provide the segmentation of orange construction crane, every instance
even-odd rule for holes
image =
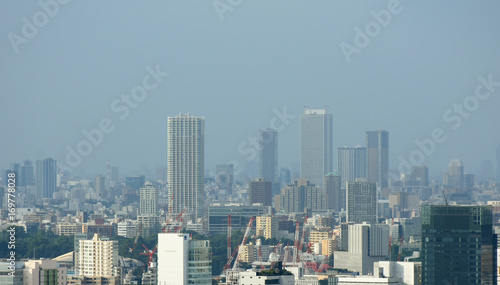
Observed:
[[[144,244],[142,245],[145,249],[145,252],[142,252],[138,254],[144,255],[149,257],[148,264],[149,267],[152,267],[153,257],[156,252],[157,248],[157,245],[153,250],[149,250]]]
[[[223,272],[229,270],[231,267],[231,263],[236,259],[235,263],[234,261],[233,269],[237,269],[239,265],[238,262],[239,256],[240,250],[239,252],[239,247],[245,244],[249,235],[252,224],[255,217],[250,218],[250,219],[245,232],[244,236],[242,236],[241,240],[241,244],[234,250],[223,269]]]
[[[316,273],[322,272],[322,271],[324,268],[324,266],[329,256],[327,255],[326,254],[323,260],[319,266]],[[328,269],[328,264],[327,267]],[[325,270],[326,272],[326,269]]]
[[[179,228],[183,226],[182,225],[177,227],[173,226],[175,227],[169,229],[169,227],[168,229],[169,224],[166,225],[167,231],[165,232],[169,233],[173,231],[171,230],[177,231],[181,229]],[[183,210],[174,220],[173,222],[179,221],[179,220],[182,216],[184,214],[185,210]]]

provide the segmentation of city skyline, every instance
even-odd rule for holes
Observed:
[[[429,181],[432,180],[442,181],[447,178],[443,177],[443,172],[447,169],[451,160],[460,160],[464,164],[458,156],[454,157],[451,157],[449,161],[438,168],[429,167],[428,164],[423,163],[407,164],[398,163],[395,167],[391,166],[385,176],[380,173],[377,174],[386,179],[393,178],[403,173],[407,175],[411,175],[413,167],[425,166],[429,168]],[[338,147],[336,152],[334,148],[332,152],[336,154],[338,159],[337,163],[333,162],[334,167],[333,172],[342,173],[342,164],[346,164],[351,168],[353,167],[352,163],[347,163],[347,161],[354,159],[353,157],[352,151],[366,151],[368,148],[359,144],[355,147],[348,147],[346,146]],[[478,161],[478,165],[474,166],[468,165],[462,166],[467,173],[476,175],[477,177],[482,178],[485,163],[491,164],[492,177],[489,179],[495,179],[499,172],[500,164],[498,161],[497,157],[491,157],[490,159]],[[140,165],[140,170],[127,171],[123,176],[143,175],[147,174],[149,178],[154,180],[158,175],[158,171],[166,170],[167,161],[165,165],[156,165],[156,169],[150,169],[144,164]],[[102,171],[87,172],[86,169],[82,169],[76,168],[69,172],[68,173],[77,177],[90,178],[100,175],[106,175],[105,164]],[[26,158],[19,161],[13,161],[3,164],[9,166],[2,168],[0,165],[0,170],[3,170],[4,174],[10,171],[18,172],[22,174],[21,169],[27,165],[22,166],[20,162],[30,162],[31,158]],[[214,165],[205,165],[204,173],[208,173],[209,177],[217,178],[217,166],[223,164],[218,164]],[[56,173],[61,173],[69,171],[64,164],[61,164],[56,160],[51,157],[47,157],[40,160],[52,159],[57,162]],[[243,165],[232,159],[227,165],[230,165],[235,162],[237,167],[239,168],[234,171],[240,174],[246,171],[246,165]],[[361,175],[360,177],[367,175],[368,171],[368,166],[364,170],[359,167],[361,160],[359,160],[359,155],[356,155],[358,161],[355,172],[358,173],[365,173],[365,175]],[[117,178],[119,165],[112,165],[110,174],[114,174],[113,178]],[[300,167],[298,161],[293,167],[288,165],[295,173],[299,173]],[[278,164],[276,174],[284,166]],[[404,172],[396,168],[403,165]],[[260,147],[256,147],[255,154],[259,153]],[[500,144],[496,150],[495,154],[500,152]],[[256,156],[255,162],[259,162],[258,154]],[[252,178],[262,177],[262,175],[258,174]],[[366,131],[365,134],[379,132]],[[31,166],[35,173],[36,175],[36,167]],[[389,154],[389,162],[391,157]],[[17,166],[17,170],[13,167]]]
[[[40,0],[34,1],[0,1],[0,81],[2,132],[0,151],[0,284],[42,284],[81,285],[86,284],[161,285],[174,284],[225,285],[274,284],[382,284],[407,285],[500,283],[500,111],[500,38],[498,34],[500,1],[470,1],[438,2],[390,0],[384,1],[264,1],[222,0],[200,1],[99,1]]]
[[[109,19],[104,12],[116,9],[112,3],[100,3],[102,13],[86,26],[82,26],[86,15],[69,5],[61,6],[58,15],[15,53],[7,37],[0,45],[3,83],[0,88],[4,101],[0,109],[3,118],[11,118],[15,122],[10,130],[16,139],[3,142],[1,168],[6,168],[9,162],[52,158],[66,165],[67,146],[75,150],[79,142],[87,138],[82,132],[98,128],[102,119],[110,118],[112,132],[104,134],[102,140],[74,169],[84,168],[90,176],[105,172],[108,159],[128,175],[166,165],[166,152],[161,143],[166,140],[165,118],[185,111],[208,118],[206,165],[212,167],[234,160],[243,166],[253,150],[250,137],[257,137],[259,128],[279,128],[279,166],[297,169],[299,144],[299,116],[304,106],[329,106],[334,119],[334,148],[364,144],[363,133],[368,130],[385,129],[391,133],[390,165],[397,169],[400,155],[407,160],[414,149],[419,149],[415,142],[431,138],[434,129],[441,128],[448,137],[424,158],[434,177],[451,159],[460,158],[473,173],[482,160],[494,160],[496,146],[500,143],[500,135],[494,122],[500,119],[495,107],[499,101],[497,86],[483,87],[480,92],[491,91],[491,96],[460,116],[453,108],[468,102],[481,80],[498,82],[500,78],[497,50],[500,41],[488,33],[496,20],[494,13],[500,3],[469,3],[461,0],[454,5],[454,15],[445,20],[440,12],[449,7],[442,2],[431,8],[422,4],[406,3],[390,24],[348,63],[338,45],[344,42],[352,45],[356,27],[363,27],[372,12],[385,9],[385,4],[376,2],[301,4],[289,8],[291,15],[306,15],[299,22],[296,16],[284,19],[283,24],[266,30],[276,19],[270,15],[283,13],[278,3],[263,10],[241,6],[220,21],[211,3],[129,3],[108,28],[118,31],[110,38],[104,27]],[[36,3],[5,2],[1,10],[3,23],[0,30],[5,36],[12,32],[21,35],[22,17],[32,18],[33,13],[41,9]],[[132,101],[134,109],[123,102],[121,95],[127,95],[148,75],[148,85],[159,85],[142,101]],[[194,57],[186,46],[205,46],[205,35],[216,39]],[[247,25],[255,12],[262,20],[249,34],[241,33]],[[459,20],[468,17],[471,10],[483,15],[470,24]],[[147,149],[140,153],[135,151],[144,136],[150,138]],[[75,57],[73,51],[87,50],[85,57]],[[90,13],[93,4],[83,4],[84,11]],[[200,22],[208,30],[202,34],[197,28]],[[41,63],[34,68],[24,68],[35,61]],[[417,61],[406,54],[422,54]],[[419,15],[427,15],[429,21],[422,23]],[[177,33],[178,26],[183,26],[187,33]],[[422,45],[430,39],[440,44]],[[37,120],[22,120],[20,115],[27,116]],[[447,33],[445,27],[462,33]],[[158,75],[158,82],[152,79],[150,73]],[[129,19],[145,19],[136,24]],[[143,45],[152,40],[154,44]],[[310,72],[292,70],[315,70]]]

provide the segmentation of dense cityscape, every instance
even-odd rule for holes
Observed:
[[[2,240],[2,255],[8,255],[8,246],[22,243],[16,237],[22,231],[25,237],[43,235],[47,241],[39,244],[24,245],[23,254],[12,251],[16,263],[2,262],[2,284],[29,284],[38,277],[43,284],[341,284],[448,284],[493,284],[497,282],[497,234],[500,230],[500,199],[499,195],[500,145],[497,150],[497,161],[482,160],[480,174],[467,173],[461,160],[453,159],[440,180],[429,179],[429,169],[424,165],[412,165],[409,173],[389,174],[389,132],[385,130],[366,131],[364,145],[339,147],[336,166],[333,160],[332,117],[327,108],[313,109],[306,107],[300,118],[300,174],[278,166],[278,131],[270,128],[258,130],[258,176],[250,177],[251,169],[236,175],[232,164],[217,164],[214,177],[204,172],[205,118],[183,113],[167,119],[167,169],[159,169],[156,178],[142,176],[120,176],[119,166],[108,163],[107,172],[90,178],[75,177],[59,169],[57,161],[51,158],[35,161],[14,162],[2,172],[2,225],[4,237],[14,236]],[[71,237],[58,242],[70,249],[66,252],[44,249],[60,237]],[[497,174],[493,174],[493,163],[497,164]]]
[[[35,1],[0,1],[0,116],[2,123],[0,152],[0,285],[442,285],[499,284],[500,278],[500,74],[499,1],[448,1],[377,0],[327,1],[260,0],[158,1],[39,0]]]

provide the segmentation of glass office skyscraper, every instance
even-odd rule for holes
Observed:
[[[422,210],[422,284],[431,285],[454,284],[496,284],[496,239],[492,227],[492,206],[462,206],[440,205],[423,205]]]

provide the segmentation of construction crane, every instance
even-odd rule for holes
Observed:
[[[144,244],[142,245],[145,249],[145,252],[138,253],[142,255],[148,256],[149,260],[148,261],[148,266],[150,269],[153,265],[153,257],[156,252],[157,248],[157,245],[153,250],[149,250]]]
[[[296,264],[298,260],[298,252],[299,240],[300,228],[300,224],[297,220],[296,224],[295,237],[294,241],[293,258],[293,264]]]
[[[226,273],[226,284],[231,285],[236,285],[238,284],[239,268],[239,262],[241,254],[241,252],[240,248],[244,245],[245,245],[247,241],[251,231],[253,222],[255,218],[256,217],[251,217],[246,229],[245,233],[242,239],[242,241],[237,250],[235,250],[233,254],[226,264],[225,268],[224,269]],[[233,259],[236,252],[237,252],[236,259],[233,265],[232,269],[229,269],[232,259]]]
[[[246,229],[242,242],[240,246],[240,247],[246,244],[247,241],[250,234],[250,233],[254,219],[255,219],[255,217],[251,217]],[[241,254],[241,252],[239,249],[238,252],[235,263],[234,262],[232,270],[237,270],[239,267],[239,262]]]
[[[140,223],[139,226],[139,228],[137,232],[136,233],[136,234],[133,245],[131,246],[133,247],[129,247],[126,243],[126,245],[129,249],[128,251],[132,254],[135,249],[137,245],[137,243],[140,233],[142,229],[142,223]]]
[[[308,217],[307,215],[304,220],[303,227],[302,235],[300,241],[298,252],[299,252],[299,256],[298,257],[300,262],[300,256],[301,258],[304,243],[305,239],[306,231],[306,225]]]
[[[284,254],[283,263],[283,267],[285,267],[288,257],[289,253],[289,244],[287,244],[285,248],[284,246],[284,252],[285,250]]]
[[[281,245],[279,241],[278,243],[275,247],[274,245],[274,258],[276,258],[271,262],[271,266],[269,267],[273,268],[275,263],[275,260],[276,260],[280,261],[279,260],[277,253],[277,249],[280,248]]]
[[[170,218],[171,217],[173,212],[173,205],[175,194],[176,193],[172,193],[172,197],[170,201],[169,210],[168,209],[169,213]]]
[[[449,205],[445,194],[445,191],[444,190],[442,191],[445,203],[446,207],[447,206]]]
[[[175,227],[175,226],[171,228],[168,228],[169,225],[171,225],[167,223],[166,227],[165,228],[167,233],[173,232],[172,231],[172,230],[176,231],[180,229],[180,227]],[[179,221],[179,220],[182,216],[184,214],[185,210],[184,210],[174,219],[175,220],[171,222],[174,222]]]
[[[239,257],[239,246],[237,246],[226,263],[226,264],[223,269],[223,272],[229,270],[231,267],[231,265],[237,254],[238,254]],[[250,228],[254,218],[255,217],[252,217],[249,222],[248,226],[247,227],[247,231],[244,233],[246,234],[249,226]],[[242,236],[241,239],[241,245],[242,245],[246,242],[245,237],[246,236]]]
[[[257,233],[255,236],[255,245],[257,246],[258,256],[258,260],[260,264],[261,269],[264,269],[263,261],[262,256],[262,249],[261,251],[262,245],[262,241],[257,239]]]
[[[400,239],[399,249],[397,261],[401,261],[402,250],[403,244],[403,235],[401,235],[401,241]]]
[[[319,266],[316,273],[318,273],[322,271],[327,260],[329,256],[330,255],[325,255],[324,259],[323,260]]]

